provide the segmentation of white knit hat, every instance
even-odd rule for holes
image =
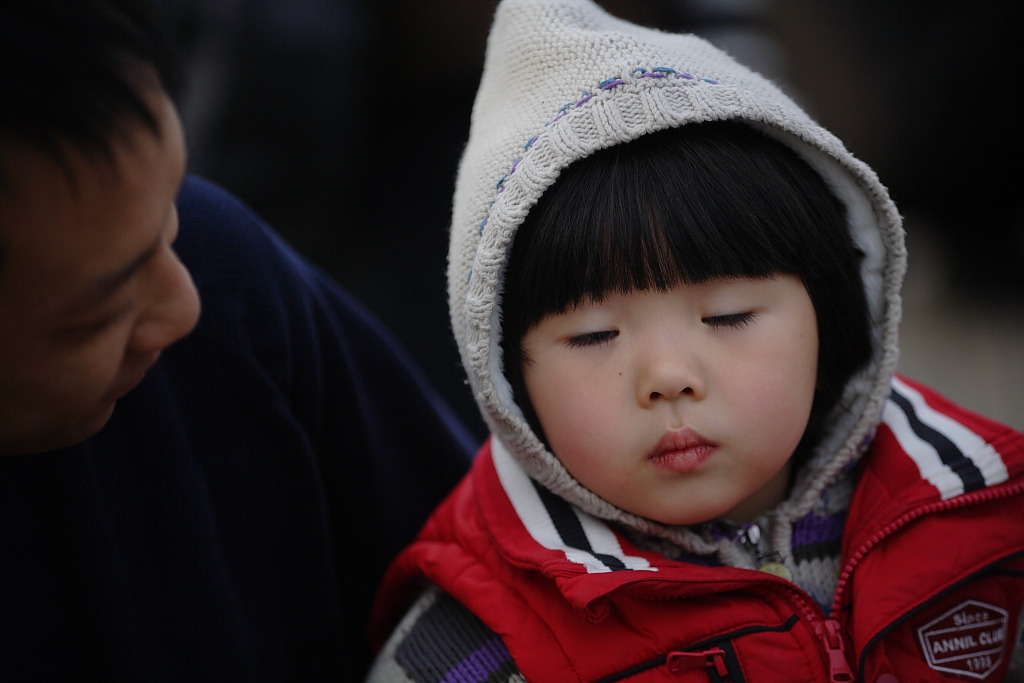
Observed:
[[[876,353],[868,367],[850,382],[842,402],[850,410],[831,416],[827,437],[799,478],[782,510],[791,519],[806,512],[822,488],[856,457],[879,421],[897,359],[897,330],[900,313],[899,289],[906,264],[900,216],[874,173],[768,80],[743,67],[701,38],[641,28],[610,16],[588,0],[502,0],[488,42],[484,71],[472,115],[470,138],[460,166],[455,193],[448,270],[449,302],[453,329],[473,392],[494,437],[536,481],[589,513],[671,539],[683,533],[619,509],[580,485],[533,433],[516,404],[504,373],[500,342],[503,277],[513,238],[526,214],[567,165],[598,150],[662,129],[711,120],[741,119],[790,145],[826,178],[847,207],[852,235],[866,255],[862,273],[868,293]]]

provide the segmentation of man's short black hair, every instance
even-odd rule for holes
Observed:
[[[537,321],[591,299],[600,301],[608,293],[671,289],[678,284],[697,284],[719,277],[768,277],[785,274],[800,276],[815,308],[819,339],[817,387],[810,424],[797,454],[800,458],[817,440],[823,417],[837,402],[846,383],[870,358],[872,347],[867,303],[860,273],[861,254],[849,233],[845,208],[818,173],[791,148],[743,123],[726,121],[691,125],[662,131],[600,151],[569,166],[528,215],[515,236],[507,268],[502,303],[502,344],[506,372],[516,399],[536,433],[544,438],[524,388],[522,338]]]
[[[140,121],[156,129],[156,119],[141,95],[143,79],[157,77],[162,88],[174,97],[179,87],[179,72],[172,52],[147,0],[6,0],[0,7],[0,188],[10,178],[6,150],[11,142],[26,143],[62,161],[62,143],[90,152],[109,153],[113,141],[127,122]]]

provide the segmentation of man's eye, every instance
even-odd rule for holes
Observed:
[[[81,324],[66,329],[65,332],[68,336],[72,336],[82,338],[93,336],[102,332],[116,322],[116,318],[112,317],[107,317],[88,323]]]
[[[618,331],[612,330],[606,330],[604,331],[590,332],[574,336],[568,339],[567,345],[572,348],[578,348],[591,347],[610,342],[613,339],[619,335]]]
[[[61,336],[68,339],[75,340],[84,340],[102,333],[119,322],[130,313],[130,307],[124,307],[114,312],[90,322],[79,324],[66,328],[61,332]]]
[[[707,325],[715,329],[724,328],[729,328],[740,329],[748,326],[754,322],[757,314],[750,312],[713,316],[703,318],[703,322]]]

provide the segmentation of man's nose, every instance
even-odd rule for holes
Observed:
[[[142,353],[158,352],[185,336],[196,326],[200,312],[200,304],[198,292],[186,268],[172,251],[167,250],[152,283],[153,293],[149,305],[136,326],[131,341],[131,350]]]

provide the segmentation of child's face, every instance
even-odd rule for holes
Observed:
[[[667,524],[694,524],[718,518],[744,523],[777,504],[785,497],[789,474],[789,461],[807,425],[815,390],[818,344],[815,309],[799,277],[785,275],[770,279],[720,279],[697,285],[680,285],[667,292],[649,291],[610,295],[599,303],[587,302],[562,314],[547,317],[528,331],[521,343],[528,359],[523,368],[526,389],[550,446],[570,473],[590,490],[622,509]]]

